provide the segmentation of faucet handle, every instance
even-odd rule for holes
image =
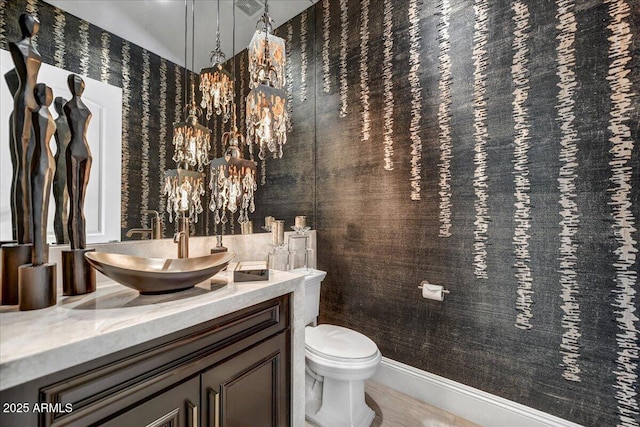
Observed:
[[[141,213],[154,215],[151,225],[152,235],[151,239],[159,239],[163,238],[162,225],[159,212],[155,210],[142,210]]]
[[[146,214],[151,214],[155,215],[156,219],[159,219],[160,216],[158,211],[154,210],[150,210],[146,209],[148,210],[142,210],[141,213]]]

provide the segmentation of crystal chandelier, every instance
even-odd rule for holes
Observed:
[[[234,90],[234,82],[229,72],[222,66],[226,62],[226,58],[220,47],[220,32],[219,28],[220,0],[218,0],[217,7],[218,14],[217,18],[216,49],[210,53],[211,67],[201,69],[200,74],[200,83],[199,88],[202,93],[201,107],[207,109],[206,117],[209,121],[213,114],[220,115],[225,123],[229,120],[231,113],[231,106],[233,102]]]
[[[249,221],[248,213],[255,211],[254,193],[257,188],[256,175],[256,162],[243,159],[240,146],[244,138],[234,125],[232,131],[223,134],[223,145],[229,144],[224,157],[213,160],[210,165],[211,175],[209,186],[212,191],[212,196],[209,209],[215,213],[215,220],[217,224],[227,222],[226,210],[233,213],[239,210],[238,222],[241,224]]]
[[[285,47],[284,40],[271,34],[272,30],[271,19],[268,14],[268,2],[265,2],[265,11],[258,23],[258,27],[252,39],[248,49],[249,61],[250,83],[251,90],[246,99],[246,109],[247,143],[251,146],[256,145],[259,149],[258,157],[265,160],[266,150],[272,152],[274,158],[283,156],[282,147],[286,143],[287,123],[286,94],[283,89],[285,82]]]
[[[270,79],[271,86],[282,89],[285,84],[285,62],[286,58],[285,47],[285,42],[283,39],[273,35],[272,20],[268,14],[268,0],[265,4],[265,11],[257,23],[255,32],[248,47],[249,66],[248,68],[250,80],[249,85],[251,90],[263,82],[266,77]],[[269,75],[269,68],[272,68],[273,74]]]
[[[173,127],[174,131],[173,138],[174,152],[173,159],[176,163],[176,169],[166,171],[163,192],[166,196],[167,203],[166,209],[169,214],[169,221],[172,222],[174,217],[188,218],[197,223],[198,215],[203,211],[201,197],[204,193],[204,167],[209,164],[210,137],[211,131],[198,122],[198,117],[202,114],[202,110],[197,106],[195,99],[195,86],[192,79],[190,87],[191,91],[191,100],[185,107],[186,118],[184,122],[174,122]],[[185,69],[187,60],[187,4],[185,0]],[[192,0],[192,29],[194,20],[194,1]],[[185,80],[189,71],[185,70]],[[193,53],[192,55],[192,70],[193,68]]]
[[[255,211],[254,193],[257,189],[256,174],[256,162],[243,159],[241,148],[244,144],[244,138],[237,128],[236,118],[237,118],[235,101],[232,105],[232,130],[223,134],[222,141],[222,146],[227,148],[223,157],[212,160],[210,166],[210,181],[209,186],[212,192],[211,202],[209,207],[211,211],[215,212],[215,220],[216,224],[228,222],[227,211],[233,214],[239,210],[238,223],[243,224],[249,221],[248,213]],[[233,37],[233,48],[235,54],[235,0],[234,0],[233,11],[233,22],[234,26]],[[234,63],[234,78],[235,76],[235,61]]]
[[[203,212],[201,197],[205,193],[204,186],[204,177],[203,173],[179,168],[174,170],[169,170],[165,172],[165,184],[163,192],[166,196],[167,203],[166,210],[169,214],[169,221],[173,223],[173,216],[175,213],[177,219],[179,214],[192,218],[196,223],[199,214]]]
[[[185,122],[176,122],[173,124],[174,132],[173,138],[174,152],[173,160],[179,165],[190,166],[202,172],[204,168],[209,162],[209,151],[211,147],[210,137],[211,131],[206,127],[201,125],[198,121],[198,117],[202,114],[202,110],[196,105],[195,96],[195,87],[193,81],[191,84],[191,102],[184,107],[187,112],[187,117]]]

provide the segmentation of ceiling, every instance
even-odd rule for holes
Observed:
[[[185,65],[185,1],[188,7],[187,18],[187,37],[188,51],[187,68],[197,71],[204,67],[210,66],[209,53],[216,45],[216,22],[218,2],[214,0],[47,0],[50,4],[146,49],[177,64]],[[263,0],[235,0],[236,6],[235,20],[236,24],[235,53],[242,51],[249,43],[263,10]],[[268,2],[269,14],[277,27],[311,6],[319,0],[272,0]],[[233,0],[220,0],[220,28],[221,48],[228,59],[234,55],[232,47],[233,21]],[[195,54],[192,68],[191,45],[192,1],[194,5],[195,27]],[[241,4],[259,3],[257,11],[250,17],[237,7]]]

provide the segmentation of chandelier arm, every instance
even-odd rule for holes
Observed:
[[[235,48],[235,32],[236,28],[235,9],[235,0],[232,1],[233,15],[233,23],[232,40],[232,44],[233,76],[233,88],[232,109],[233,119],[232,126],[235,132],[237,129],[237,119],[236,94],[236,71]]]
[[[188,33],[188,5],[187,0],[184,0],[185,10],[185,15],[184,26],[185,30],[184,47],[184,66],[185,70],[183,87],[184,85],[184,94],[185,104],[188,98],[187,89],[187,55]],[[186,107],[183,111],[183,114],[185,121],[187,116]]]
[[[219,52],[220,50],[220,32],[219,25],[220,5],[220,0],[217,0],[217,18],[216,22],[217,26],[217,33],[216,31],[217,37],[216,48]]]
[[[195,47],[195,11],[194,13],[195,5],[195,0],[192,0],[192,59],[191,63],[192,67],[192,71],[194,69],[194,65]]]

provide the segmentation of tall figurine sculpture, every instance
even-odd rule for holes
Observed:
[[[15,175],[15,196],[17,222],[16,229],[17,233],[16,237],[19,244],[31,243],[32,239],[30,235],[32,218],[30,210],[29,185],[29,163],[33,150],[31,112],[38,108],[34,94],[38,74],[41,64],[41,58],[38,52],[32,44],[31,39],[39,31],[39,21],[33,16],[23,13],[19,18],[19,24],[23,39],[17,42],[9,42],[9,48],[20,82],[19,88],[14,97],[13,126],[16,151],[18,162],[18,169]]]
[[[42,62],[39,53],[33,45],[31,39],[39,31],[39,21],[33,16],[23,13],[19,18],[19,23],[22,39],[8,44],[18,79],[18,86],[14,94],[14,104],[12,122],[10,127],[13,137],[11,144],[12,156],[15,160],[12,182],[11,204],[15,220],[15,238],[17,244],[2,245],[2,305],[9,305],[18,304],[18,266],[31,262],[31,244],[32,214],[30,210],[30,189],[29,185],[30,161],[35,143],[32,134],[32,122],[31,112],[38,108],[34,94],[38,73]]]
[[[14,114],[12,110],[9,117],[9,148],[13,172],[11,184],[10,198],[12,229],[12,236],[13,240],[16,240],[17,230],[17,225],[16,202],[14,197],[16,181],[16,175],[18,168],[18,163],[16,143],[13,128],[13,120]],[[15,68],[5,73],[4,77],[12,97],[14,97],[19,89],[20,81]]]
[[[95,271],[89,265],[84,258],[86,243],[86,228],[84,212],[84,204],[92,160],[90,148],[86,138],[87,130],[92,114],[81,99],[85,86],[84,82],[79,75],[70,74],[67,81],[72,97],[63,107],[70,132],[70,141],[66,150],[67,186],[70,204],[69,208],[68,227],[69,239],[71,251],[62,251],[63,273],[63,295],[77,295],[95,291]]]
[[[32,265],[37,266],[45,263],[48,257],[45,257],[46,247],[46,233],[50,193],[54,175],[55,162],[49,144],[51,138],[56,130],[56,124],[49,110],[53,97],[52,89],[41,83],[36,85],[35,94],[39,108],[32,113],[32,119],[35,143],[30,169],[31,187],[31,209],[33,213],[33,225],[32,232],[33,240]]]
[[[92,160],[90,149],[86,139],[86,133],[92,114],[81,99],[85,86],[84,82],[79,75],[70,74],[67,81],[69,88],[73,97],[63,107],[69,126],[71,137],[66,153],[67,177],[67,186],[71,204],[69,213],[68,227],[71,249],[84,249],[86,245],[86,228],[84,212],[84,202],[89,179]]]
[[[68,201],[66,155],[66,150],[71,138],[70,130],[65,113],[64,115],[63,107],[67,100],[61,97],[56,97],[54,101],[54,105],[58,116],[55,120],[56,128],[55,137],[57,149],[55,157],[55,172],[53,184],[53,192],[55,204],[54,229],[57,244],[64,244],[69,243],[68,232]]]
[[[50,192],[54,174],[54,159],[50,148],[49,142],[56,130],[56,126],[48,107],[52,104],[53,96],[52,89],[43,84],[37,84],[34,91],[34,97],[38,106],[31,114],[32,119],[34,142],[33,154],[30,164],[30,203],[33,216],[31,235],[33,237],[32,262],[18,268],[19,304],[21,310],[30,310],[48,307],[56,303],[56,263],[47,263],[48,255],[48,247],[46,243],[46,232]]]

